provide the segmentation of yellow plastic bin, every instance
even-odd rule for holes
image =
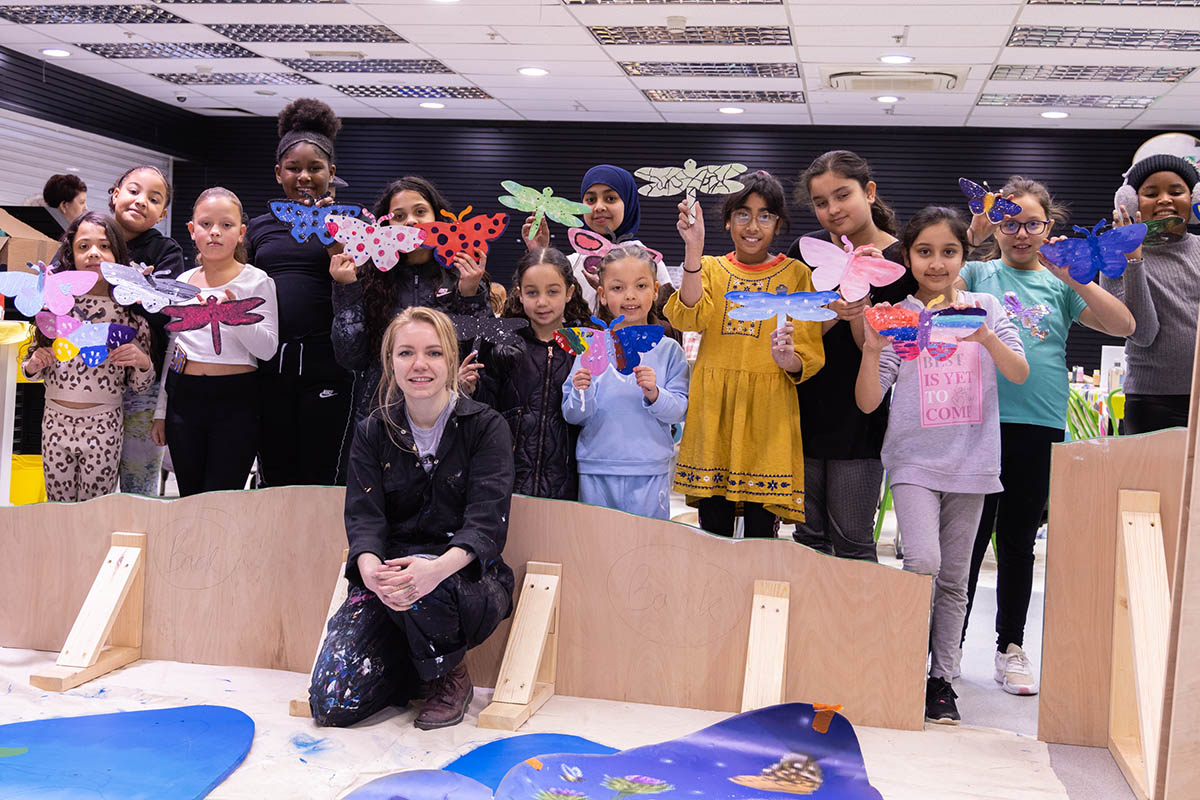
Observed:
[[[12,505],[24,505],[47,501],[42,460],[41,455],[14,455],[12,459],[12,471],[10,489],[10,501]]]

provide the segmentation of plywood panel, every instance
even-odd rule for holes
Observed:
[[[1170,575],[1177,538],[1187,431],[1175,429],[1138,436],[1102,438],[1057,445],[1053,449],[1039,720],[1039,739],[1050,742],[1101,747],[1108,746],[1113,594],[1118,526],[1118,492],[1122,489],[1154,491],[1160,494],[1164,546]]]

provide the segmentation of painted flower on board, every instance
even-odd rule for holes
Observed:
[[[547,789],[539,790],[534,796],[534,800],[588,800],[588,796],[585,793],[571,789],[562,788],[560,789]]]
[[[673,785],[659,779],[640,775],[632,775],[623,777],[616,777],[606,776],[603,784],[605,788],[617,791],[611,800],[617,800],[636,795],[644,795],[657,794],[675,789]]]

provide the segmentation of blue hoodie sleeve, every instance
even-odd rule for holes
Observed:
[[[658,347],[664,348],[665,356],[662,362],[662,371],[656,370],[656,374],[659,396],[652,405],[643,396],[643,405],[654,418],[666,424],[671,424],[683,421],[687,414],[689,383],[689,368],[682,347],[672,339],[664,338]]]

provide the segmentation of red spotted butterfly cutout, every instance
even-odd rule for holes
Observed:
[[[432,249],[436,260],[447,269],[452,267],[456,255],[462,251],[472,256],[477,252],[487,255],[489,242],[498,238],[508,226],[508,215],[504,213],[480,215],[465,219],[473,207],[468,205],[457,217],[444,209],[440,212],[452,221],[420,223],[417,227],[426,233],[422,246]]]

